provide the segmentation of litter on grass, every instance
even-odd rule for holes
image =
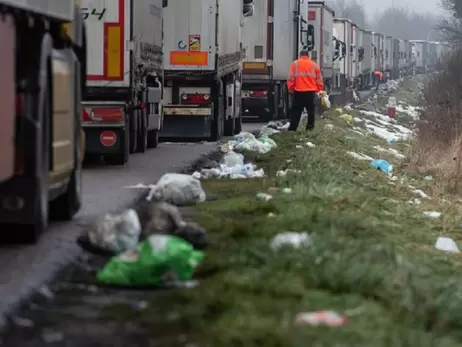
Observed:
[[[264,136],[257,138],[252,133],[246,132],[242,132],[235,136],[234,140],[228,141],[228,143],[221,147],[223,152],[234,151],[246,151],[257,152],[263,154],[267,153],[273,149],[277,147],[276,142],[267,136]]]
[[[460,253],[460,251],[457,245],[454,240],[448,237],[438,237],[436,242],[435,244],[435,248],[436,248],[443,251],[455,253]]]
[[[320,326],[339,327],[345,325],[347,322],[347,318],[344,316],[334,311],[317,311],[313,312],[298,313],[295,319],[296,324],[307,324],[313,326]]]
[[[311,243],[311,239],[308,233],[304,232],[301,233],[297,232],[284,232],[276,235],[271,241],[270,246],[273,250],[277,250],[285,246],[290,246],[294,248],[298,248],[302,246],[309,246]]]
[[[428,195],[423,191],[419,189],[415,189],[414,191],[413,189],[413,193],[421,197],[422,198],[430,199],[430,196]]]
[[[185,281],[191,279],[195,269],[204,258],[204,253],[200,251],[195,250],[190,243],[180,238],[170,235],[153,235],[146,240],[140,243],[137,249],[126,252],[112,258],[109,261],[97,274],[97,280],[101,283],[111,285],[144,286],[156,286],[177,281]]]
[[[276,176],[279,177],[284,177],[288,175],[289,174],[299,174],[303,172],[301,170],[287,169],[285,170],[281,170],[277,171]]]
[[[384,173],[389,176],[393,175],[392,174],[393,169],[393,165],[388,162],[388,161],[381,159],[376,159],[371,162],[371,166],[380,171]]]
[[[267,202],[273,199],[273,196],[269,194],[263,193],[257,193],[256,197],[257,199],[258,200]]]
[[[108,213],[96,220],[96,221],[90,228],[85,236],[89,243],[93,246],[105,251],[116,254],[119,254],[128,250],[132,250],[137,248],[141,233],[141,226],[139,218],[137,214],[132,208],[119,214],[112,214]]]

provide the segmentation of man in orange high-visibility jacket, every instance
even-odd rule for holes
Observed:
[[[384,75],[381,71],[378,70],[374,72],[374,74],[376,77],[376,90],[378,90],[380,84],[383,79]]]
[[[291,114],[289,131],[296,131],[298,127],[304,107],[307,109],[308,119],[306,129],[309,130],[313,130],[315,125],[315,102],[316,94],[324,89],[323,79],[318,65],[309,58],[309,52],[303,49],[300,53],[300,58],[292,63],[290,69],[287,81],[288,91],[293,94],[292,114]]]

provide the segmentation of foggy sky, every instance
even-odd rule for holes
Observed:
[[[402,7],[407,8],[412,11],[419,12],[430,12],[439,15],[440,11],[439,6],[440,0],[363,0],[361,1],[365,8],[367,12],[368,17],[373,16],[378,12],[393,5],[398,7]]]

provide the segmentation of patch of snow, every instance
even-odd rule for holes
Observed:
[[[404,159],[405,157],[405,156],[396,150],[389,148],[391,149],[384,148],[380,146],[374,146],[373,148],[379,151],[380,152],[387,152],[392,154],[396,157],[400,159]]]
[[[349,151],[346,153],[354,158],[359,160],[370,161],[374,160],[373,158],[364,154],[360,153],[358,153]]]
[[[442,213],[434,211],[427,211],[423,213],[426,216],[432,218],[436,218],[434,219],[441,217]]]
[[[414,193],[418,195],[422,198],[430,199],[430,195],[429,197],[426,193],[419,189],[415,189],[417,190],[413,190],[413,194]]]

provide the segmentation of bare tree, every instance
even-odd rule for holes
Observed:
[[[334,10],[337,18],[347,18],[351,20],[361,28],[367,28],[368,26],[364,8],[362,3],[358,0],[334,0],[329,2],[329,4]]]
[[[373,30],[388,35],[405,39],[417,39],[426,40],[431,33],[431,39],[437,39],[438,34],[435,29],[438,22],[438,18],[430,14],[422,14],[409,11],[408,9],[395,7],[390,7],[377,15],[374,22]]]
[[[462,0],[441,0],[441,5],[445,13],[444,18],[439,22],[438,27],[444,36],[445,39],[453,43],[462,44]]]

